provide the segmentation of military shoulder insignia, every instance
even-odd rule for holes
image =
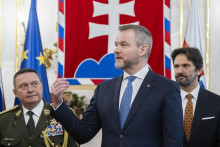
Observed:
[[[14,110],[20,106],[17,105],[15,106],[10,108],[4,111],[0,112],[0,115],[10,111]]]

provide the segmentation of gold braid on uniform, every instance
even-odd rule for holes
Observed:
[[[43,136],[46,147],[50,147],[51,144],[52,146],[53,147],[54,147],[54,143],[50,140],[46,133],[46,131],[42,131]],[[68,134],[66,130],[64,130],[64,140],[62,146],[63,147],[67,147],[68,139]],[[75,112],[74,109],[70,108],[74,114],[75,116]]]
[[[19,107],[20,106],[16,105],[8,109],[1,112],[0,111],[0,115],[10,111],[15,109]]]
[[[64,130],[64,140],[62,146],[63,147],[67,147],[68,139],[68,134],[66,130]]]
[[[54,147],[54,143],[50,140],[46,133],[46,131],[42,131],[42,133],[46,147],[50,147],[51,144],[52,146],[53,147]],[[66,130],[64,130],[64,140],[62,146],[63,147],[67,147],[68,141],[68,134]],[[74,114],[75,115],[76,115],[74,109],[70,108]],[[53,102],[52,104],[49,105],[53,106]]]
[[[54,147],[54,144],[49,138],[46,134],[46,131],[42,131],[43,137],[44,137],[44,141],[46,145],[46,147],[50,147],[50,143],[52,146],[53,147]]]
[[[44,137],[44,141],[46,145],[46,147],[52,147],[50,146],[54,147],[54,143],[50,140],[46,133],[46,131],[42,131],[43,137]],[[68,139],[68,134],[64,129],[64,140],[62,146],[63,147],[67,147]]]

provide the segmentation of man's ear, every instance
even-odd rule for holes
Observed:
[[[148,46],[147,45],[143,45],[139,47],[139,55],[141,56],[145,56],[146,55],[148,50]]]
[[[13,91],[14,95],[16,95],[16,91],[14,87]]]
[[[202,74],[202,70],[204,69],[200,68],[202,69],[197,69],[196,72],[197,77],[198,76]]]

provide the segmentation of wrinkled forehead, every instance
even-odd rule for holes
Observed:
[[[18,85],[16,84],[26,83],[30,83],[36,81],[40,82],[40,80],[37,74],[33,72],[26,72],[28,73],[23,73],[18,75],[15,80],[15,84]]]

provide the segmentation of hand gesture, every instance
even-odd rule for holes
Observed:
[[[63,100],[62,97],[62,92],[63,92],[69,88],[69,82],[65,80],[67,79],[62,78],[57,79],[52,85],[51,88],[51,92],[54,104],[54,106],[55,108],[61,104]]]

